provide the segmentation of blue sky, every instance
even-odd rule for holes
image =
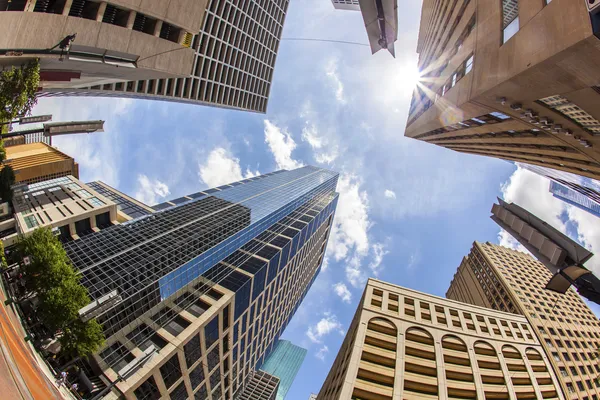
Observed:
[[[317,393],[335,357],[369,276],[443,297],[455,270],[475,240],[517,246],[489,218],[492,204],[499,195],[523,205],[593,249],[600,248],[600,231],[597,218],[566,206],[548,194],[548,181],[505,161],[462,154],[403,137],[417,62],[416,45],[421,2],[404,2],[399,12],[399,32],[395,59],[383,51],[372,56],[367,47],[317,42],[281,41],[267,115],[174,103],[135,100],[90,98],[41,99],[35,113],[53,112],[56,120],[106,119],[105,133],[57,139],[55,144],[79,162],[82,181],[100,179],[150,204],[261,173],[308,164],[319,165],[340,172],[340,200],[327,253],[327,263],[283,336],[309,351],[287,400],[306,400],[311,392]],[[283,38],[319,38],[367,43],[360,13],[334,10],[329,0],[291,1]]]

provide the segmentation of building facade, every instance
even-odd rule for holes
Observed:
[[[261,370],[279,378],[279,387],[276,396],[276,400],[284,400],[302,364],[307,353],[307,350],[295,345],[289,341],[279,339],[271,354],[265,359],[265,363],[262,365]]]
[[[42,142],[34,143],[11,146],[6,148],[6,159],[4,164],[11,166],[15,174],[15,182],[28,184],[40,182],[70,175],[79,178],[79,167],[73,158]]]
[[[19,66],[30,59],[39,59],[41,87],[45,90],[64,88],[80,88],[138,79],[154,79],[188,75],[194,59],[194,53],[190,48],[192,36],[200,30],[206,7],[206,0],[178,0],[175,4],[145,0],[133,2],[126,0],[94,1],[83,0],[1,0],[0,5],[0,50],[2,66]],[[59,43],[71,34],[76,34],[68,51],[59,47]]]
[[[188,30],[195,35],[189,38],[191,59],[181,63],[181,69],[177,77],[153,77],[135,76],[126,80],[101,82],[82,86],[47,88],[41,95],[53,96],[72,95],[79,95],[128,97],[163,100],[223,107],[265,113],[267,106],[276,60],[289,0],[236,1],[232,0],[217,0],[199,1],[187,0],[197,5],[204,4],[203,15],[194,16],[194,22],[198,24],[196,30]],[[186,11],[184,4],[176,9]],[[167,54],[182,54],[178,50]],[[153,46],[151,51],[159,53]]]
[[[463,259],[446,294],[448,298],[501,311],[506,311],[524,316],[531,326],[535,336],[539,339],[556,375],[566,399],[592,400],[600,397],[600,382],[597,378],[600,372],[600,366],[595,353],[600,346],[600,323],[594,314],[571,288],[563,295],[544,289],[552,275],[545,265],[524,253],[488,243],[475,243],[469,255]]]
[[[551,182],[549,190],[555,198],[557,198],[569,204],[588,212],[597,217],[600,217],[600,193],[574,184],[567,184],[563,185],[556,182]]]
[[[111,200],[117,204],[119,221],[122,222],[151,214],[155,211],[152,208],[141,202],[123,193],[101,181],[95,181],[93,182],[87,183],[87,186],[93,189],[98,193]]]
[[[105,345],[93,359],[110,381],[115,382],[119,376],[127,376],[116,384],[115,389],[129,399],[188,398],[231,398],[239,393],[252,374],[262,366],[320,270],[338,197],[335,190],[339,174],[315,167],[305,167],[291,171],[280,171],[221,186],[176,205],[101,231],[64,245],[67,253],[94,301],[112,294],[119,300],[94,315],[102,325],[107,339]]]
[[[238,399],[241,400],[275,400],[280,382],[278,377],[272,375],[264,371],[256,371],[252,377],[247,381],[241,394]]]
[[[515,163],[519,167],[534,172],[539,175],[547,178],[551,181],[549,191],[557,198],[569,204],[589,212],[594,215],[600,217],[600,182],[594,179],[580,176],[563,171],[559,171],[544,167],[519,163]]]
[[[564,399],[549,361],[530,325],[525,317],[475,306],[415,291],[373,279],[369,279],[356,313],[332,367],[318,395],[318,399],[326,400],[335,399],[470,399]]]
[[[600,178],[600,101],[600,71],[594,67],[600,61],[599,14],[589,12],[585,1],[543,0],[538,1],[518,0],[480,1],[424,0],[417,49],[422,78],[413,94],[405,135],[457,151],[544,166],[596,179]]]
[[[0,239],[5,248],[15,244],[20,235],[27,235],[40,227],[49,227],[55,230],[56,234],[62,242],[71,241],[118,223],[117,210],[116,204],[95,191],[72,176],[68,176],[28,185],[25,190],[15,190],[12,203],[13,212],[0,219]]]

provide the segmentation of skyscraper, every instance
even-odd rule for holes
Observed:
[[[557,376],[563,391],[568,399],[595,399],[600,395],[600,381],[596,379],[600,371],[600,366],[595,353],[600,346],[600,323],[593,313],[576,293],[570,288],[565,295],[544,289],[552,275],[545,265],[524,253],[488,243],[475,242],[469,255],[463,259],[446,294],[448,298],[498,310],[523,315],[532,327],[535,336],[539,338]]]
[[[123,219],[120,222],[137,218],[151,214],[155,211],[150,207],[140,201],[129,196],[101,181],[95,181],[86,184],[91,188],[105,197],[111,200],[117,204],[119,219]]]
[[[373,399],[381,400],[408,399],[564,399],[557,378],[541,345],[530,324],[524,316],[492,310],[434,296],[373,279],[369,279],[355,315],[332,367],[318,395],[318,400]]]
[[[580,186],[571,184],[569,185],[563,185],[553,181],[550,185],[549,189],[553,196],[567,203],[590,213],[600,218],[600,193]]]
[[[600,101],[600,71],[595,67],[600,59],[600,29],[598,7],[590,14],[584,1],[532,1],[520,0],[476,1],[424,0],[417,49],[422,78],[413,94],[405,135],[457,151],[544,166],[593,178],[600,179]]]
[[[47,78],[42,96],[62,96],[66,95],[127,97],[164,100],[215,106],[266,113],[276,60],[289,0],[237,1],[213,0],[204,1],[180,0],[177,6],[156,6],[154,1],[144,0],[134,7],[125,0],[112,0],[108,3],[76,0],[59,8],[57,1],[42,11],[38,5],[49,1],[39,0],[33,11],[64,15],[47,14],[43,16],[20,9],[25,12],[0,12],[0,25],[11,31],[4,36],[0,33],[0,48],[48,48],[65,35],[77,32],[68,62],[58,63],[55,56],[42,59],[42,79]],[[61,27],[60,32],[43,41],[36,35],[26,35],[14,31],[14,25],[23,30],[24,22],[33,20],[42,33],[54,24]],[[106,50],[114,59],[107,65],[89,62],[88,58],[100,58]],[[48,73],[47,69],[60,67],[62,72]],[[16,3],[30,3],[23,0],[8,3],[14,10]],[[20,62],[21,58],[16,57],[14,62]]]
[[[276,398],[280,382],[279,378],[264,371],[256,371],[252,377],[247,381],[240,396],[235,400],[276,400]]]
[[[279,340],[275,346],[271,354],[265,359],[265,363],[262,365],[261,370],[266,372],[279,378],[280,382],[276,397],[277,400],[284,400],[299,370],[306,355],[307,350],[293,344],[289,341],[285,340]]]
[[[554,196],[568,203],[600,217],[600,182],[594,179],[589,178],[562,171],[554,170],[550,168],[520,163],[515,163],[519,167],[534,172],[551,180],[549,190]]]
[[[187,201],[112,227],[66,244],[65,249],[74,266],[82,275],[82,283],[87,287],[91,297],[104,305],[83,315],[96,317],[103,326],[107,344],[93,357],[98,366],[126,398],[151,399],[169,396],[173,399],[219,397],[231,398],[264,362],[319,272],[338,198],[335,188],[339,174],[309,166],[290,171],[279,171],[192,194]]]

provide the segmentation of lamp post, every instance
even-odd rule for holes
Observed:
[[[3,135],[6,138],[11,137],[24,136],[29,134],[42,133],[45,137],[69,134],[86,133],[99,132],[103,131],[104,121],[100,120],[95,120],[91,121],[82,121],[58,122],[44,123],[42,128],[27,129],[13,132]]]

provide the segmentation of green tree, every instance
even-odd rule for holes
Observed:
[[[0,71],[0,120],[10,121],[21,115],[28,115],[37,102],[37,98],[36,94],[39,88],[40,78],[39,74],[40,70],[39,60],[35,59],[19,67],[12,67],[6,70]]]
[[[28,265],[23,266],[24,277],[28,288],[37,293],[39,300],[38,315],[43,324],[54,331],[63,331],[60,340],[64,353],[73,356],[85,357],[96,351],[104,342],[101,326],[94,319],[83,323],[79,318],[78,311],[91,302],[86,289],[80,283],[80,276],[73,268],[61,244],[49,228],[44,227],[35,230],[30,236],[20,238],[16,248],[21,257],[28,256],[30,261]]]
[[[16,180],[14,171],[11,166],[5,165],[0,172],[0,198],[5,202],[12,202],[13,195],[12,186]]]
[[[6,150],[4,145],[4,141],[0,139],[0,164],[4,162],[6,158]]]
[[[61,344],[62,352],[66,355],[74,357],[86,357],[96,352],[104,343],[104,337],[101,325],[94,319],[93,319],[84,323],[80,320],[77,320],[64,329],[63,335],[59,340]]]

